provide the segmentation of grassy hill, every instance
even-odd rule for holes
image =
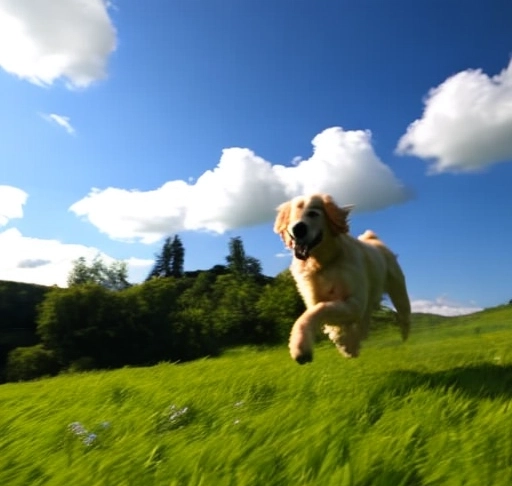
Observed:
[[[327,342],[317,346],[314,363],[300,368],[289,357],[285,346],[273,349],[237,348],[220,357],[190,363],[61,376],[28,383],[0,385],[0,484],[25,486],[30,485],[325,485],[397,486],[444,485],[511,485],[512,476],[512,307],[499,307],[466,317],[442,318],[437,322],[417,319],[409,343],[399,343],[398,332],[385,331],[373,334],[357,360],[345,360]]]
[[[479,321],[485,321],[486,323],[490,320],[495,321],[499,321],[505,319],[510,319],[512,316],[512,305],[506,305],[508,304],[489,308],[470,314],[455,316],[446,316],[423,313],[412,313],[412,320],[416,326],[431,322],[435,324],[444,323],[460,324],[465,322],[476,323]]]

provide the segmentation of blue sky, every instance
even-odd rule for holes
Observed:
[[[266,274],[274,275],[289,266],[290,258],[272,227],[275,206],[286,199],[303,192],[329,191],[340,204],[356,203],[350,226],[355,236],[370,227],[399,254],[415,310],[454,314],[503,303],[512,298],[511,210],[512,154],[512,4],[508,1],[435,1],[189,0],[132,2],[89,0],[0,0],[0,279],[64,285],[72,261],[80,256],[127,260],[132,281],[144,279],[165,235],[180,234],[186,248],[185,269],[207,268],[224,261],[229,237],[242,236],[247,253],[261,260]]]

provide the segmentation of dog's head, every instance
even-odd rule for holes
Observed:
[[[274,225],[274,231],[280,235],[288,248],[293,249],[295,257],[302,260],[306,260],[312,250],[322,243],[327,236],[336,236],[349,231],[348,218],[352,206],[338,207],[330,195],[320,194],[310,196],[300,196],[280,205],[277,209],[278,213]]]

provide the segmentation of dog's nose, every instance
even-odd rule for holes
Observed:
[[[296,239],[300,239],[304,238],[307,234],[308,229],[306,224],[302,222],[298,222],[292,227],[292,231],[293,235]]]

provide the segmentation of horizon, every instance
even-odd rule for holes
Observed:
[[[398,256],[407,279],[413,311],[455,316],[507,303],[512,297],[510,242],[512,235],[510,182],[512,178],[512,3],[502,0],[492,2],[452,0],[443,3],[394,1],[393,6],[374,0],[342,5],[327,1],[261,2],[186,0],[124,4],[101,0],[42,0],[36,5],[28,0],[0,1],[0,89],[3,95],[0,194],[0,280],[64,286],[73,261],[80,257],[127,261],[131,283],[145,279],[166,236],[179,234],[185,248],[185,271],[205,270],[225,261],[230,237],[241,236],[247,254],[261,261],[264,274],[274,276],[289,267],[290,255],[272,229],[276,206],[301,193],[328,192],[340,204],[356,204],[350,221],[354,237],[372,228]]]

